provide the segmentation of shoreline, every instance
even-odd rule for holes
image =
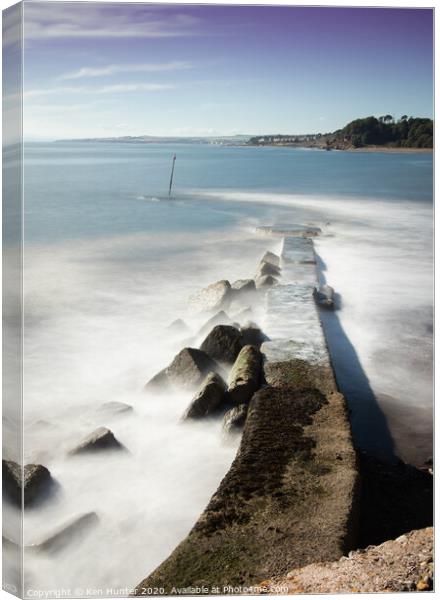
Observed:
[[[248,144],[243,147],[253,147],[258,148],[262,147],[281,148],[310,149],[314,150],[343,152],[358,153],[376,153],[399,154],[433,154],[434,150],[433,148],[411,148],[399,147],[377,146],[368,146],[356,148],[331,148],[327,150],[326,147],[311,145],[283,144]]]

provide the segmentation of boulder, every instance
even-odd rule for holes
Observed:
[[[189,333],[191,331],[187,324],[181,319],[176,319],[166,328],[168,332],[172,333],[174,335],[183,335]]]
[[[270,287],[276,285],[278,282],[276,278],[270,275],[266,275],[262,276],[258,276],[255,280],[257,289],[262,289]]]
[[[22,487],[23,489],[23,499],[25,507],[31,506],[41,500],[50,493],[53,488],[55,483],[48,469],[42,465],[36,464],[29,464],[24,467],[23,472],[20,466],[15,461],[2,460],[2,475],[4,495],[16,506],[21,507],[22,497]]]
[[[214,326],[219,325],[231,325],[231,320],[227,313],[222,310],[217,313],[207,321],[205,323],[201,328],[198,334],[199,336],[204,335],[211,331]]]
[[[273,265],[276,267],[280,267],[280,257],[277,255],[269,251],[267,251],[262,258],[260,262],[261,263],[268,263]]]
[[[319,288],[314,288],[313,292],[313,296],[317,304],[323,307],[328,308],[334,308],[334,290],[330,285],[324,284],[326,285],[319,286]]]
[[[222,280],[208,286],[192,296],[189,302],[192,309],[199,312],[219,310],[223,307],[227,305],[230,299],[231,286],[228,280]]]
[[[231,288],[235,295],[237,293],[250,293],[255,292],[256,288],[254,279],[241,279],[236,281],[232,284]]]
[[[240,331],[235,327],[228,325],[217,325],[208,335],[200,346],[200,349],[210,356],[214,360],[216,360],[222,363],[233,363],[239,354],[242,347],[242,336]]]
[[[225,397],[226,385],[222,378],[218,374],[211,372],[205,378],[199,391],[190,404],[183,417],[184,420],[191,419],[197,419],[202,418],[211,414],[221,405]]]
[[[279,276],[281,272],[279,267],[276,266],[271,263],[265,262],[262,261],[259,266],[258,268],[257,277],[263,276],[266,275]]]
[[[224,416],[223,421],[222,427],[224,432],[229,433],[236,433],[240,432],[243,428],[246,420],[248,409],[248,404],[241,404],[228,410]]]
[[[241,328],[242,340],[243,346],[247,345],[251,345],[256,347],[259,349],[264,342],[269,340],[268,338],[255,323],[250,323]]]
[[[86,437],[81,443],[71,450],[69,452],[70,455],[80,455],[80,454],[106,451],[116,451],[126,450],[124,446],[116,439],[112,431],[105,427],[100,427]]]
[[[230,373],[228,383],[228,400],[236,405],[248,403],[260,386],[261,381],[262,361],[262,353],[252,345],[245,345],[237,358]]]
[[[57,553],[73,542],[81,541],[99,521],[97,514],[94,512],[90,512],[84,514],[69,521],[59,528],[45,540],[42,542],[26,546],[26,550],[49,553]]]
[[[185,348],[179,352],[166,370],[167,379],[175,386],[185,389],[193,389],[200,385],[208,372],[212,371],[217,372],[218,366],[210,356],[202,350],[191,348]]]
[[[145,390],[154,393],[163,393],[170,389],[170,382],[167,373],[167,369],[165,368],[160,371],[147,382],[144,387]]]
[[[128,413],[133,411],[133,407],[125,403],[116,401],[111,401],[103,403],[99,408],[99,411],[108,414],[114,415]]]

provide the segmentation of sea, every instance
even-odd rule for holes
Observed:
[[[265,250],[280,251],[280,240],[255,234],[259,225],[304,224],[320,226],[322,233],[315,242],[321,279],[336,289],[338,310],[323,314],[324,329],[338,384],[347,399],[356,446],[372,454],[421,466],[432,455],[433,257],[433,163],[431,154],[365,153],[279,147],[255,147],[206,144],[164,144],[101,142],[26,143],[24,153],[24,392],[24,461],[47,465],[58,485],[52,499],[24,513],[24,545],[37,545],[77,517],[93,511],[99,522],[90,531],[55,554],[28,552],[26,590],[74,590],[77,596],[87,596],[90,588],[112,596],[112,590],[134,587],[159,564],[188,533],[233,461],[240,439],[225,440],[217,420],[188,425],[180,419],[192,396],[188,392],[151,398],[143,392],[144,383],[167,364],[185,343],[167,327],[176,319],[183,319],[194,332],[204,320],[188,311],[188,298],[197,290],[217,280],[253,277]],[[108,426],[129,452],[104,456],[70,457],[67,452],[98,426]],[[134,410],[114,415],[102,409],[105,402],[124,402]],[[172,195],[168,190],[173,154],[176,158]]]

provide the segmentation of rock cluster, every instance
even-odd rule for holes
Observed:
[[[264,383],[262,372],[263,358],[259,348],[268,339],[257,325],[249,320],[252,315],[252,306],[260,297],[258,288],[277,284],[276,276],[280,276],[280,258],[272,252],[266,252],[259,264],[258,270],[254,279],[242,279],[234,281],[232,285],[226,280],[221,280],[205,288],[190,298],[190,306],[204,312],[209,311],[215,313],[202,326],[194,340],[201,339],[199,348],[185,347],[178,353],[168,367],[161,370],[146,383],[145,390],[150,393],[157,394],[173,390],[196,390],[195,395],[183,415],[182,420],[193,420],[223,414],[223,429],[228,432],[239,431],[245,423],[248,405],[253,395]],[[183,331],[182,321],[178,319],[169,326],[171,331]],[[234,323],[225,310],[226,308],[239,310]],[[223,378],[228,369],[227,385]]]

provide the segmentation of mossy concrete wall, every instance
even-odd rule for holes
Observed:
[[[137,595],[148,593],[148,588],[162,588],[162,593],[170,594],[192,586],[206,587],[211,592],[228,593],[228,586],[257,586],[267,579],[282,576],[294,568],[316,562],[336,560],[355,545],[357,529],[358,491],[358,471],[345,400],[337,389],[312,296],[302,292],[280,318],[285,322],[286,330],[277,318],[278,302],[268,302],[268,326],[272,321],[280,336],[261,346],[263,353],[267,350],[264,372],[267,385],[255,394],[251,402],[239,450],[233,463],[207,507],[189,534],[168,558],[137,587]],[[295,329],[290,326],[289,313],[293,308],[290,318],[301,324],[301,311],[313,322],[313,353],[306,353],[307,338],[295,341]],[[281,285],[268,293],[281,295],[288,291]],[[288,275],[287,286],[293,284],[292,278]],[[307,286],[312,280],[309,273]]]

